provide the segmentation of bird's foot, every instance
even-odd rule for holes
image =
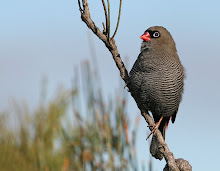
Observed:
[[[146,127],[153,127],[153,129],[149,135],[148,136],[146,140],[153,134],[154,136],[157,129],[158,129],[163,118],[163,116],[161,116],[160,120],[154,125],[149,125]]]
[[[149,125],[146,127],[154,127],[150,134],[148,136],[146,140],[153,134],[154,135],[156,131],[159,127],[159,125],[157,121],[156,125]]]

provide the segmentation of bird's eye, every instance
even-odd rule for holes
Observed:
[[[160,33],[158,32],[154,32],[153,35],[154,38],[158,38],[160,35]]]

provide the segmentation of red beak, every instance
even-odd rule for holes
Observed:
[[[147,32],[146,32],[141,36],[139,37],[145,41],[150,41],[150,34]]]

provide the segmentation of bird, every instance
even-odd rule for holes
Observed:
[[[148,138],[152,133],[153,135],[150,148],[151,155],[155,156],[161,160],[161,155],[157,156],[156,138],[154,134],[157,129],[159,129],[165,141],[165,131],[168,126],[170,119],[174,123],[182,97],[184,85],[184,81],[185,75],[184,68],[181,62],[177,53],[176,45],[169,31],[165,28],[161,26],[154,26],[147,29],[141,37],[140,37],[143,41],[141,45],[140,53],[133,66],[129,74],[129,90],[131,94],[139,106],[139,108],[147,112],[151,113],[154,119],[155,125]],[[153,125],[149,125],[150,127]]]

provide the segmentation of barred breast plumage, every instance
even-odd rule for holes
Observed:
[[[144,33],[141,38],[144,40],[141,47],[141,51],[132,69],[129,74],[130,80],[129,85],[129,89],[132,95],[137,102],[141,104],[141,108],[147,111],[151,111],[154,118],[155,122],[159,122],[162,115],[163,117],[159,126],[159,129],[164,137],[165,139],[165,128],[168,124],[170,118],[172,117],[172,121],[174,124],[175,119],[182,96],[183,91],[184,79],[184,69],[179,59],[176,48],[175,43],[172,37],[168,31],[164,28],[159,26],[155,26],[148,29]]]

